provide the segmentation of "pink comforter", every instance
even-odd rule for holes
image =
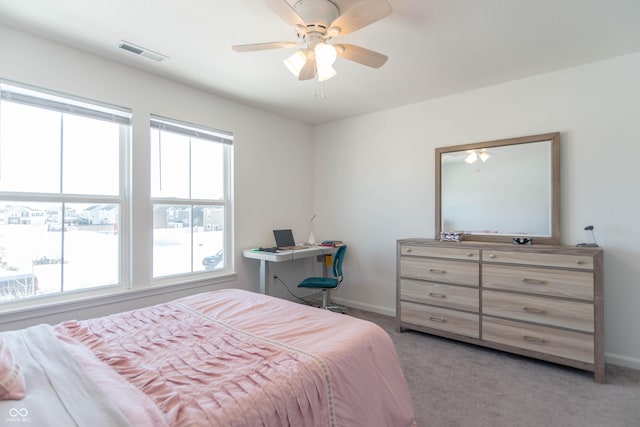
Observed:
[[[99,379],[102,387],[113,387],[116,403],[135,425],[208,426],[331,426],[402,427],[414,425],[412,402],[393,345],[386,332],[372,323],[262,295],[235,289],[229,289],[196,295],[164,304],[90,320],[67,322],[56,327],[58,333],[89,371],[100,371],[96,365],[80,346],[79,341],[117,373],[103,373]]]

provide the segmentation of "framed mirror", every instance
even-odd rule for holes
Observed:
[[[514,237],[529,239],[535,244],[560,244],[560,137],[559,132],[508,139],[437,148],[435,157],[436,189],[435,213],[436,223],[436,239],[440,239],[441,232],[461,233],[463,240],[494,242],[511,242]]]

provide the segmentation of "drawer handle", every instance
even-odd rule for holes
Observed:
[[[522,282],[532,284],[536,284],[541,285],[546,284],[546,281],[538,279],[526,278],[526,277],[522,279]]]
[[[545,314],[546,312],[546,310],[538,308],[530,307],[523,307],[523,311],[530,313],[539,314]]]
[[[466,253],[467,257],[473,257],[474,255],[474,253],[467,253],[467,255]]]
[[[406,249],[405,250],[406,253],[411,253],[412,251],[412,249],[410,248],[408,248]]]
[[[442,298],[442,299],[446,298],[446,296],[445,294],[430,292],[428,295],[431,297],[438,298]]]
[[[489,254],[489,258],[496,258],[496,255],[492,253],[493,254]]]
[[[444,323],[446,322],[446,319],[442,318],[443,317],[429,316],[429,320],[437,322]]]
[[[541,338],[532,336],[524,335],[523,338],[526,342],[527,341],[535,343],[542,344],[546,343],[546,340]]]
[[[431,268],[430,267],[429,272],[434,273],[441,274],[445,274],[446,272],[446,270],[441,269],[437,269]]]
[[[582,260],[578,259],[577,261],[576,259],[576,264],[578,265],[582,265],[584,262]]]

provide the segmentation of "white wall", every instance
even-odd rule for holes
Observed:
[[[598,241],[605,251],[605,351],[608,362],[640,368],[640,336],[637,331],[640,320],[640,235],[637,222],[640,217],[640,167],[637,162],[640,157],[640,53],[574,68],[324,125],[314,128],[314,206],[317,213],[316,238],[341,238],[350,244],[345,263],[346,280],[336,294],[336,299],[363,308],[389,314],[395,313],[395,242],[397,238],[434,237],[434,149],[438,147],[561,131],[562,241],[569,246],[586,240],[585,225],[594,225]],[[327,168],[335,172],[327,176]]]
[[[256,245],[273,244],[272,228],[289,226],[300,236],[308,236],[308,220],[312,212],[312,177],[310,173],[312,146],[312,130],[310,126],[234,102],[109,61],[5,27],[0,25],[0,78],[16,81],[131,108],[133,112],[133,181],[134,208],[133,227],[136,238],[133,250],[133,263],[136,267],[133,281],[136,286],[148,286],[151,281],[151,268],[139,268],[143,265],[151,265],[151,209],[149,205],[148,118],[152,113],[232,132],[235,136],[234,149],[235,258],[236,278],[219,286],[258,290],[258,261],[242,259],[241,250]],[[75,305],[67,307],[68,312],[55,311],[37,319],[26,317],[19,321],[2,325],[2,330],[40,322],[55,322],[71,318],[84,318],[137,307],[212,288],[208,286],[183,289],[174,293],[163,293],[150,298],[147,294],[133,295],[126,301],[115,300],[110,304],[85,309]],[[302,267],[294,264],[288,268],[294,272]]]

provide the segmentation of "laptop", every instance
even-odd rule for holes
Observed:
[[[274,237],[276,242],[276,248],[279,250],[288,250],[307,249],[303,246],[296,245],[291,229],[284,229],[282,230],[273,230]]]

